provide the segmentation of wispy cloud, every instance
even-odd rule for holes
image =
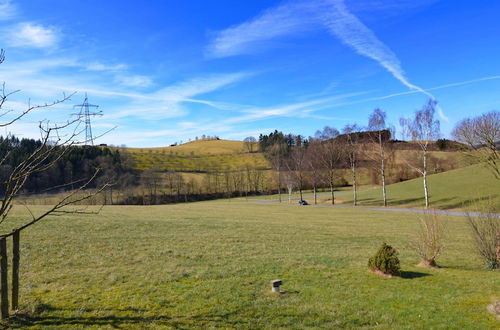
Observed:
[[[357,99],[350,101],[344,101],[336,103],[330,103],[327,108],[337,108],[343,106],[365,103],[367,102],[383,100],[392,98],[402,96],[421,93],[421,91],[413,89],[408,91],[393,93],[386,95]],[[427,91],[431,91],[438,90],[460,86],[472,84],[481,82],[485,81],[496,80],[500,79],[500,75],[496,75],[494,76],[490,76],[474,79],[456,82],[433,87],[424,89]]]
[[[15,5],[13,4],[11,0],[0,0],[0,21],[3,20],[7,20],[11,19],[15,17],[17,13],[17,9]]]
[[[130,87],[134,87],[145,88],[149,87],[153,85],[153,81],[150,77],[142,75],[125,75],[122,74],[115,76],[115,81],[119,84],[123,86]]]
[[[219,32],[209,46],[209,53],[215,57],[226,57],[251,52],[262,42],[271,39],[295,34],[313,27],[325,27],[344,44],[350,47],[356,52],[377,62],[405,86],[422,93],[433,99],[433,95],[419,86],[410,82],[406,75],[396,54],[376,36],[374,32],[361,22],[361,20],[349,11],[344,0],[320,0],[316,1],[305,1],[289,3],[269,9],[252,20]],[[371,1],[371,8],[382,7],[387,7],[387,3]],[[443,120],[449,121],[442,110],[438,105],[438,114]],[[404,7],[410,5],[406,1],[393,8]],[[427,4],[433,1],[427,0]]]
[[[319,119],[319,118],[324,119],[325,117],[315,115],[314,113],[320,110],[328,109],[339,101],[362,95],[369,92],[356,92],[354,93],[342,94],[329,97],[318,98],[307,101],[266,107],[255,107],[241,111],[244,115],[230,118],[223,122],[227,124],[231,124],[268,119],[274,117],[314,118]],[[327,118],[331,120],[340,118]]]
[[[58,43],[60,38],[60,34],[54,27],[46,26],[29,22],[22,22],[3,29],[3,33],[5,36],[7,43],[12,47],[39,48],[54,48]]]
[[[265,11],[260,15],[249,21],[212,34],[214,37],[208,48],[208,56],[213,57],[225,57],[254,52],[261,47],[266,41],[280,37],[297,33],[302,32],[311,28],[317,23],[314,17],[306,15],[298,15],[298,13],[312,12],[316,5],[314,2],[299,2],[295,3],[288,3]]]
[[[177,117],[184,115],[188,112],[183,103],[199,103],[218,108],[218,103],[199,99],[197,97],[214,91],[251,76],[251,73],[234,73],[232,74],[221,74],[187,80],[161,89],[151,93],[145,93],[135,98],[133,103],[110,115],[109,118],[120,118],[132,116],[150,120]]]
[[[411,89],[418,91],[433,99],[436,99],[431,93],[412,83],[407,78],[399,60],[392,50],[376,37],[377,36],[354,15],[347,9],[343,0],[332,1],[332,9],[322,13],[325,25],[329,28],[331,32],[345,44],[354,49],[357,53],[370,58],[376,61],[404,85]],[[439,116],[446,121],[448,120],[441,108],[437,107]]]
[[[90,63],[85,66],[86,70],[93,71],[119,71],[127,69],[127,65],[123,64],[123,63],[111,65],[109,64],[105,64],[101,62],[94,62]]]

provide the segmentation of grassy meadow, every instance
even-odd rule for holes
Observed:
[[[155,206],[107,206],[97,215],[65,215],[49,218],[24,231],[21,238],[21,297],[22,313],[10,322],[12,327],[45,328],[114,328],[133,329],[156,328],[337,328],[424,329],[433,328],[498,329],[499,322],[486,311],[486,307],[500,292],[499,272],[483,270],[481,263],[471,248],[472,244],[464,219],[459,217],[442,218],[447,221],[446,251],[438,261],[443,268],[439,270],[420,269],[414,266],[419,260],[409,247],[418,226],[418,215],[346,208],[306,207],[285,204],[259,203],[254,199],[234,199],[186,204]],[[401,277],[390,279],[381,278],[367,271],[367,261],[384,240],[399,250],[402,269]],[[271,294],[269,280],[282,279],[284,294]],[[18,221],[29,216],[24,208],[17,206],[11,215]],[[33,210],[39,213],[43,207],[36,205]]]

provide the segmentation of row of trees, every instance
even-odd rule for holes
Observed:
[[[290,195],[293,188],[297,188],[302,199],[302,191],[305,186],[306,178],[312,187],[315,204],[317,200],[317,188],[327,185],[331,194],[331,203],[335,204],[335,188],[341,181],[343,170],[350,169],[353,194],[353,204],[357,206],[358,167],[369,167],[375,170],[379,175],[382,191],[383,206],[387,206],[388,202],[386,186],[388,162],[394,161],[394,149],[397,143],[391,139],[394,130],[387,122],[386,113],[380,109],[375,109],[369,116],[367,128],[356,125],[346,125],[340,133],[337,129],[327,126],[308,139],[276,131],[268,135],[260,135],[259,140],[261,149],[269,160],[278,178],[278,191],[282,190],[282,182],[286,186]],[[418,148],[413,147],[414,152],[404,153],[410,157],[403,157],[404,163],[423,176],[423,186],[426,208],[429,204],[429,189],[427,181],[427,176],[429,172],[429,155],[430,147],[435,145],[434,141],[439,137],[439,121],[434,118],[436,102],[430,99],[420,110],[416,111],[413,118],[402,118],[400,122],[405,136],[414,141]]]

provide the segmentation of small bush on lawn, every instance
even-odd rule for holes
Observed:
[[[385,274],[392,275],[397,275],[400,270],[400,262],[398,258],[398,252],[394,248],[384,242],[375,255],[369,259],[368,264],[369,269],[373,271],[379,271]]]

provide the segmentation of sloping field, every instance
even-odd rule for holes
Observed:
[[[242,200],[232,200],[151,207],[106,206],[100,215],[53,217],[24,231],[21,236],[21,315],[13,320],[10,327],[53,328],[63,329],[84,328],[98,329],[109,328],[136,329],[155,328],[237,328],[242,329],[285,328],[302,329],[306,328],[455,329],[498,329],[498,321],[486,311],[486,307],[500,291],[498,272],[482,270],[483,265],[471,249],[472,243],[464,218],[449,218],[444,252],[438,261],[444,268],[437,271],[413,267],[419,260],[408,246],[418,227],[417,215],[339,208],[301,207],[293,205],[256,204]],[[367,271],[367,261],[384,240],[399,250],[402,269],[401,277],[390,279],[381,278]],[[270,294],[270,280],[283,279],[283,295]],[[14,209],[16,218],[30,217],[22,206]]]
[[[428,176],[428,183],[431,207],[446,209],[463,208],[463,204],[475,200],[486,202],[491,199],[491,202],[498,208],[500,208],[500,180],[495,179],[484,165],[478,164],[462,168]],[[423,178],[419,178],[386,186],[389,206],[401,206],[401,205],[421,207],[425,205],[423,186]],[[359,196],[361,205],[382,205],[382,196],[381,187],[376,187],[368,191],[361,192]]]
[[[235,169],[244,167],[246,165],[263,169],[269,168],[269,164],[261,153],[249,153],[243,142],[239,141],[223,140],[198,140],[177,146],[158,148],[127,148],[126,150],[135,161],[135,167],[140,170],[145,170],[154,167],[160,170],[172,170],[182,172],[207,172],[225,169]]]

